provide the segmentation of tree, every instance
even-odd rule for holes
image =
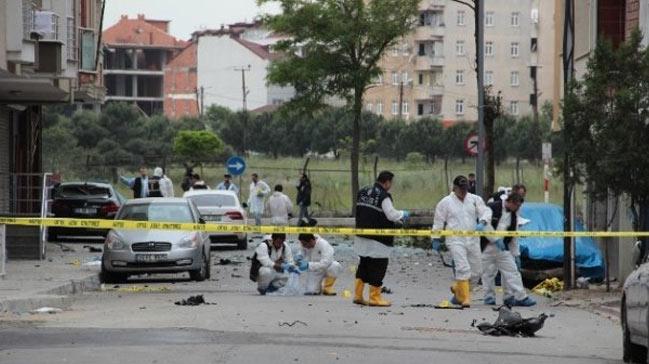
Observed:
[[[224,148],[223,142],[214,133],[207,131],[192,131],[182,130],[184,131],[179,131],[174,140],[174,151],[176,155],[184,159],[188,162],[199,163],[214,161]]]
[[[579,173],[576,178],[582,177],[588,183],[591,196],[595,198],[607,198],[611,195],[618,197],[624,194],[632,200],[632,210],[637,218],[634,225],[636,230],[645,231],[649,230],[649,182],[649,133],[649,51],[641,47],[641,33],[636,30],[627,42],[622,44],[616,50],[609,41],[600,41],[589,61],[586,74],[582,82],[577,82],[564,102],[565,118],[571,118],[573,129],[568,136],[571,148],[569,158],[577,163]],[[643,237],[645,250],[649,241]]]
[[[260,4],[272,2],[280,3],[282,14],[266,16],[265,22],[272,30],[288,37],[277,44],[276,49],[286,55],[271,64],[268,77],[270,83],[286,86],[291,85],[296,89],[296,96],[288,106],[311,109],[320,107],[329,96],[346,100],[353,117],[351,157],[351,172],[352,200],[355,201],[359,186],[358,172],[363,98],[367,89],[382,71],[378,64],[388,49],[413,29],[417,21],[419,0],[257,0]]]

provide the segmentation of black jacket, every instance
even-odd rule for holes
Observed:
[[[132,188],[133,192],[133,195],[135,199],[140,198],[145,198],[149,196],[143,196],[143,181],[142,177],[136,177]]]
[[[298,191],[297,196],[297,204],[303,206],[310,206],[311,202],[311,185],[310,181],[306,180],[302,180],[304,181],[300,181],[300,183],[298,187],[297,188]]]
[[[357,197],[356,214],[356,228],[383,229],[394,229],[397,225],[388,219],[382,208],[382,204],[385,199],[392,199],[392,197],[380,184],[376,183],[375,185],[366,187],[360,190]],[[367,236],[359,235],[359,236],[377,241],[387,246],[394,246],[394,236]]]

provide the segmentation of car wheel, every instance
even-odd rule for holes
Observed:
[[[102,265],[102,268],[100,276],[100,282],[102,283],[106,283],[113,284],[122,283],[126,282],[128,278],[127,274],[111,272],[105,270]]]
[[[625,303],[623,299],[622,306],[622,314],[623,340],[623,361],[629,363],[647,363],[647,348],[641,345],[634,344],[631,340],[627,322]]]
[[[192,271],[190,271],[190,278],[193,280],[200,282],[200,281],[204,281],[207,277],[208,273],[207,270],[209,269],[207,265],[207,259],[203,252],[203,256],[202,263],[200,269]]]
[[[246,236],[244,239],[238,241],[237,245],[237,249],[240,250],[247,250],[248,246],[248,241]]]
[[[207,258],[206,263],[206,279],[210,279],[211,277],[211,252],[210,254]]]

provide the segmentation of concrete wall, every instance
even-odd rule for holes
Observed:
[[[7,60],[6,56],[7,44],[6,28],[7,24],[7,6],[5,0],[0,3],[0,69],[7,69]]]

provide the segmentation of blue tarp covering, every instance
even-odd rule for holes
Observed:
[[[529,203],[525,202],[519,216],[532,221],[518,229],[522,231],[563,231],[563,209],[557,205],[541,203]],[[563,263],[563,238],[537,238],[531,237],[519,239],[522,259],[539,260],[559,263]],[[580,275],[597,279],[602,279],[604,275],[604,262],[599,248],[593,238],[576,238],[576,264]],[[584,231],[584,227],[580,222],[576,222],[575,231]]]

